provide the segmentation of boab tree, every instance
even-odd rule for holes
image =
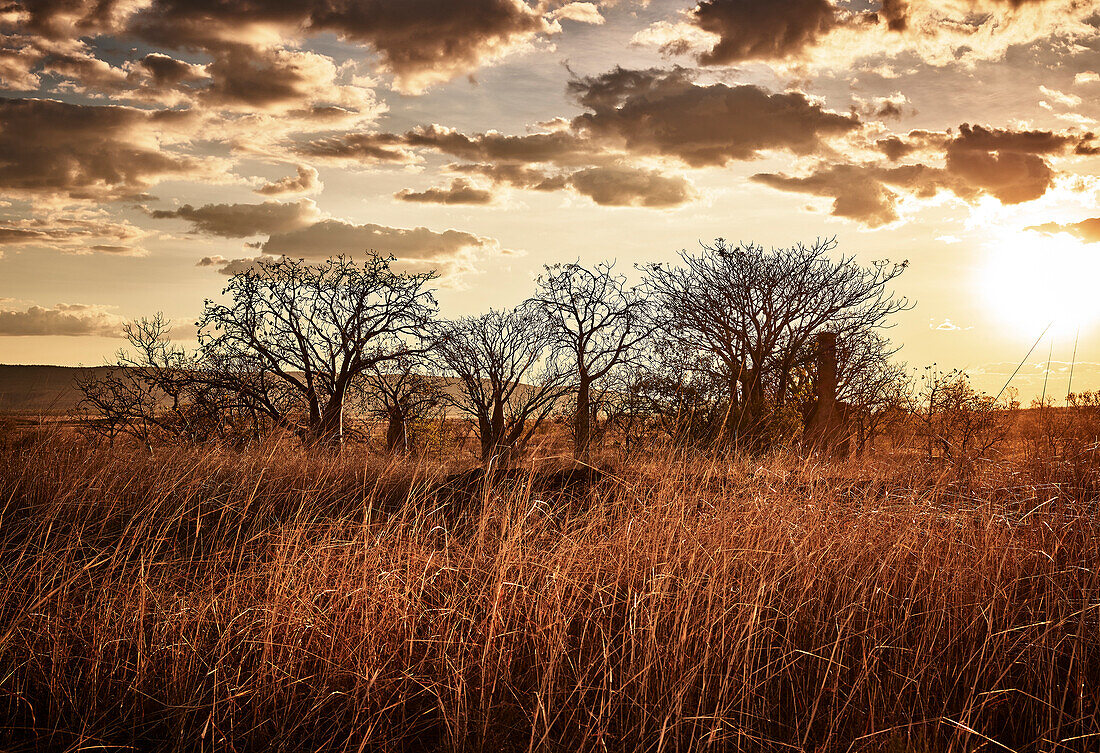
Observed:
[[[161,313],[149,318],[142,318],[125,325],[123,333],[130,347],[118,350],[115,363],[105,368],[88,371],[75,379],[75,386],[83,395],[80,405],[89,418],[87,425],[91,430],[106,436],[112,443],[118,435],[128,435],[151,448],[155,440],[195,441],[212,437],[227,438],[235,429],[242,407],[229,393],[205,377],[207,371],[195,356],[172,344],[169,338],[170,323]]]
[[[376,417],[384,420],[387,426],[385,442],[386,450],[391,453],[409,452],[413,438],[410,434],[411,428],[438,411],[443,400],[442,382],[433,375],[424,371],[422,364],[410,356],[405,355],[395,360],[374,364],[365,374],[359,387],[364,396],[367,410]]]
[[[548,265],[537,281],[538,291],[532,300],[547,311],[554,348],[572,369],[576,399],[574,418],[574,455],[579,459],[587,458],[591,439],[593,416],[592,391],[619,366],[631,360],[649,331],[644,298],[635,289],[627,287],[626,278],[613,272],[614,262],[600,262],[591,270],[577,263]]]
[[[478,430],[482,462],[487,463],[496,458],[507,459],[514,451],[522,448],[537,428],[550,414],[568,388],[569,372],[556,356],[552,331],[546,312],[528,303],[507,311],[492,310],[480,316],[463,318],[441,324],[436,354],[439,361],[459,382],[460,390],[446,393],[448,402],[471,418]]]
[[[198,325],[200,349],[207,363],[220,363],[232,368],[215,369],[227,387],[261,408],[278,423],[293,428],[309,441],[337,445],[342,442],[344,401],[354,381],[376,364],[426,349],[422,339],[437,310],[429,285],[435,273],[413,274],[395,273],[390,266],[391,260],[371,254],[361,264],[342,256],[314,264],[292,259],[260,260],[251,268],[233,275],[224,291],[228,304],[208,300]],[[305,420],[289,414],[287,404],[299,404]]]
[[[908,307],[906,299],[895,298],[889,283],[906,268],[906,263],[875,262],[865,268],[850,256],[829,257],[836,247],[835,239],[818,240],[812,244],[767,250],[754,244],[729,245],[721,237],[695,254],[681,252],[682,266],[655,264],[646,267],[647,285],[657,307],[659,325],[664,335],[713,365],[715,381],[727,383],[728,409],[723,434],[746,434],[750,446],[765,444],[768,413],[784,407],[798,358],[818,332],[828,328],[842,338],[851,333],[883,326],[890,315]]]

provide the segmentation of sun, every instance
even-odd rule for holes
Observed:
[[[1018,234],[1010,240],[989,245],[978,282],[991,316],[1013,331],[1026,336],[1036,335],[1050,325],[1050,332],[1063,334],[1089,330],[1100,321],[1100,295],[1096,286],[1100,277],[1100,248],[1091,247],[1066,234],[1047,235],[1032,231]]]

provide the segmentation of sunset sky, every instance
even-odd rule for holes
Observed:
[[[532,279],[546,262],[613,259],[630,275],[636,263],[674,260],[677,251],[720,237],[778,247],[835,234],[841,251],[863,260],[910,260],[896,290],[917,303],[889,334],[911,366],[965,367],[983,388],[995,393],[1047,324],[1055,322],[1015,382],[1026,398],[1038,390],[1051,355],[1050,392],[1063,394],[1078,332],[1074,388],[1100,388],[1100,136],[1100,0],[673,1],[433,0],[20,0],[0,6],[0,82],[0,363],[102,364],[119,346],[120,322],[163,310],[186,341],[205,298],[218,295],[229,273],[262,254],[315,258],[370,249],[397,257],[405,269],[439,269],[441,311],[449,316],[516,304],[532,292]]]

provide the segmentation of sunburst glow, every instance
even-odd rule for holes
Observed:
[[[978,283],[992,316],[1004,326],[1025,334],[1037,333],[1053,322],[1051,332],[1066,333],[1089,329],[1100,322],[1100,297],[1096,287],[1100,274],[1100,253],[1066,234],[1048,235],[1030,232],[1017,236],[1010,242],[998,243],[989,247]]]

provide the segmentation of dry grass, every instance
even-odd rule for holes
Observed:
[[[0,710],[3,748],[69,750],[101,746],[191,750],[952,751],[1100,750],[1097,486],[1035,485],[1023,472],[993,468],[963,489],[904,458],[831,465],[778,456],[761,462],[672,457],[621,460],[585,494],[557,495],[526,474],[500,481],[472,498],[432,491],[450,469],[422,464],[391,467],[362,456],[308,457],[276,444],[250,452],[161,450],[156,456],[90,448],[56,434],[6,446],[0,459]]]

